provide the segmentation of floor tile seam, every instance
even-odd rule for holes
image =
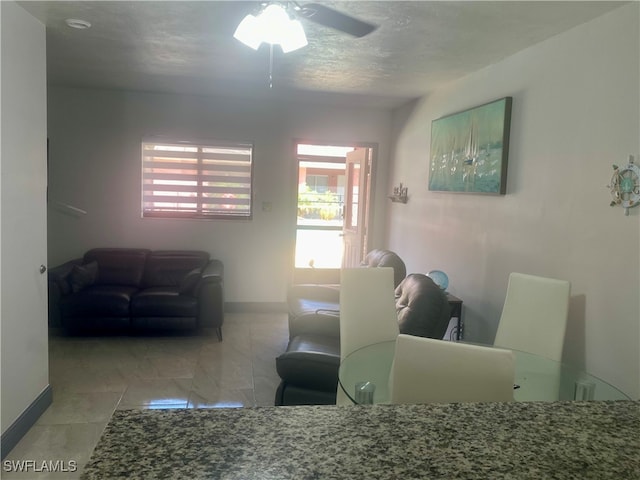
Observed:
[[[256,339],[255,334],[256,334],[255,323],[252,322],[249,329],[249,339],[250,351],[251,369],[252,373],[251,375],[253,406],[258,406],[258,399],[256,393],[256,366],[255,364],[256,358],[254,354],[255,350],[255,343]]]
[[[132,385],[129,381],[127,384],[125,391],[122,394],[114,410],[114,411],[118,409],[124,405],[134,405],[132,406],[141,405],[146,405],[144,404],[134,404],[122,403],[125,396],[131,387],[136,385]],[[194,385],[194,380],[193,376],[191,377],[184,377],[186,378],[179,377],[175,377],[161,378],[162,380],[179,379],[190,379],[189,387],[184,389],[189,393],[187,396],[187,400],[184,404],[188,404],[188,399],[191,391],[193,391]],[[167,402],[166,405],[177,404],[181,404],[184,402]],[[158,380],[158,378],[154,378],[153,380]]]
[[[32,427],[51,428],[55,428],[81,426],[97,426],[103,429],[108,424],[112,416],[115,411],[115,409],[103,420],[96,420],[95,417],[90,420],[86,421],[55,422],[49,423],[42,423],[36,422]]]
[[[110,393],[123,394],[126,389],[126,385],[122,387],[117,390],[109,389],[111,390],[102,390],[98,389],[90,390],[76,390],[71,387],[67,385],[61,384],[63,385],[50,384],[54,392],[54,395],[63,394],[93,394],[91,393],[100,394],[106,394]],[[55,402],[55,396],[54,399]]]
[[[60,422],[42,423],[47,422],[46,417],[43,421],[44,414],[40,416],[34,425],[40,425],[44,426],[53,425],[70,425],[81,424],[102,423],[102,419],[100,422],[82,421],[72,421]],[[94,393],[98,394],[107,393],[113,393],[120,394],[118,398],[105,421],[105,425],[113,415],[121,401],[124,395],[124,391],[122,392],[93,392],[88,394]],[[85,395],[87,394],[79,393],[79,395]],[[55,395],[53,401],[55,403]]]
[[[106,425],[112,416],[116,409],[114,408],[113,412],[109,413],[110,414],[104,416],[104,419],[96,420],[96,417],[93,417],[89,420],[75,420],[71,419],[66,421],[53,421],[44,423],[40,422],[36,422],[33,426],[46,427],[55,427],[68,426],[81,425],[100,424],[104,423]]]
[[[55,404],[56,400],[62,398],[66,397],[75,396],[105,396],[103,395],[113,394],[122,396],[123,392],[123,389],[113,390],[85,391],[80,391],[63,390],[58,389],[56,392],[55,385],[51,385],[54,389],[53,394],[53,400],[52,404]]]
[[[133,381],[147,381],[170,380],[193,380],[194,374],[189,374],[187,375],[158,376],[140,375],[135,375],[126,379],[127,387]]]

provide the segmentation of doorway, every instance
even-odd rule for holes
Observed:
[[[296,142],[297,193],[294,283],[308,283],[331,284],[339,283],[340,268],[356,266],[360,264],[367,250],[370,213],[371,184],[375,147],[370,145],[343,145]]]

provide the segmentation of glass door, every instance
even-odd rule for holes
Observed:
[[[350,263],[360,263],[360,253],[366,240],[362,237],[364,229],[356,227],[366,223],[363,218],[367,197],[360,185],[367,183],[359,173],[356,180],[348,172],[347,168],[358,169],[363,165],[361,158],[365,159],[365,170],[369,169],[366,160],[371,158],[371,148],[359,148],[350,146],[323,145],[300,143],[296,145],[298,179],[294,283],[339,284],[340,268],[345,265],[345,258],[349,258]],[[354,241],[354,233],[362,236],[359,240]],[[355,252],[349,245],[358,245]],[[354,212],[358,218],[353,218]]]

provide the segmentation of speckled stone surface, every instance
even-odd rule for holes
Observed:
[[[497,403],[478,404],[275,407],[232,409],[128,410],[115,412],[82,475],[82,479],[259,479],[263,480],[310,479],[518,479],[617,479],[640,479],[640,401],[617,401],[613,402]]]

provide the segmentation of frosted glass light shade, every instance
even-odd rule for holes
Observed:
[[[301,23],[297,20],[290,20],[288,29],[284,31],[280,41],[280,45],[284,53],[290,52],[306,46],[308,42]]]
[[[270,4],[257,16],[251,15],[247,15],[238,26],[234,34],[234,37],[256,51],[263,42],[275,45],[280,45],[284,53],[290,52],[305,46],[308,44],[302,25],[298,20],[291,19],[285,9],[281,6],[277,4]]]
[[[253,15],[247,15],[238,26],[234,34],[234,37],[246,45],[255,50],[257,50],[263,40],[261,36],[260,24],[257,17]]]

